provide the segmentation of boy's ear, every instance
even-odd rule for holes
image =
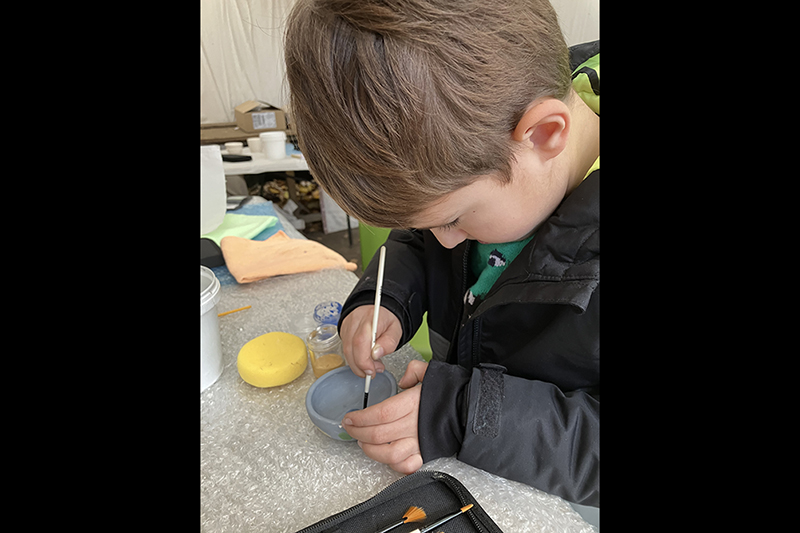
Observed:
[[[524,114],[518,123],[512,135],[513,140],[527,144],[533,149],[540,153],[545,160],[557,156],[566,147],[571,121],[571,117],[568,106],[556,98],[546,97],[533,103]]]

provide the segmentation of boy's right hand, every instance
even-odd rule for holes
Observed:
[[[383,372],[385,368],[383,364],[379,359],[395,350],[402,336],[402,327],[398,318],[390,311],[383,307],[380,308],[377,330],[375,352],[371,352],[371,340],[373,313],[374,305],[363,305],[351,312],[342,322],[339,333],[343,344],[343,351],[348,364],[353,372],[358,376],[363,378],[368,374],[375,376],[376,372]]]

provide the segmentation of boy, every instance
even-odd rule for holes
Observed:
[[[285,51],[292,112],[302,150],[315,179],[347,213],[368,224],[394,228],[387,242],[385,273],[375,351],[369,350],[377,261],[373,259],[344,305],[339,327],[348,364],[358,376],[384,371],[380,359],[411,339],[427,310],[433,359],[429,364],[412,360],[399,384],[405,391],[382,403],[346,416],[342,425],[369,457],[409,474],[434,458],[456,454],[461,461],[512,480],[521,481],[575,503],[599,507],[599,41],[567,50],[553,9],[546,0],[451,1],[441,0],[299,0],[288,19]]]

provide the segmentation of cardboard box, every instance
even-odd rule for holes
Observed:
[[[237,126],[243,131],[249,133],[259,133],[267,131],[286,130],[286,120],[285,113],[281,110],[267,103],[252,100],[243,103],[235,107],[235,118]]]

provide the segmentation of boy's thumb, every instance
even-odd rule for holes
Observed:
[[[371,356],[373,360],[377,361],[378,360],[385,355],[385,351],[383,347],[379,344],[378,344],[376,340],[376,343],[371,352]]]
[[[398,384],[400,388],[406,389],[410,388],[423,381],[424,376],[429,364],[419,360],[410,361],[405,373]]]

